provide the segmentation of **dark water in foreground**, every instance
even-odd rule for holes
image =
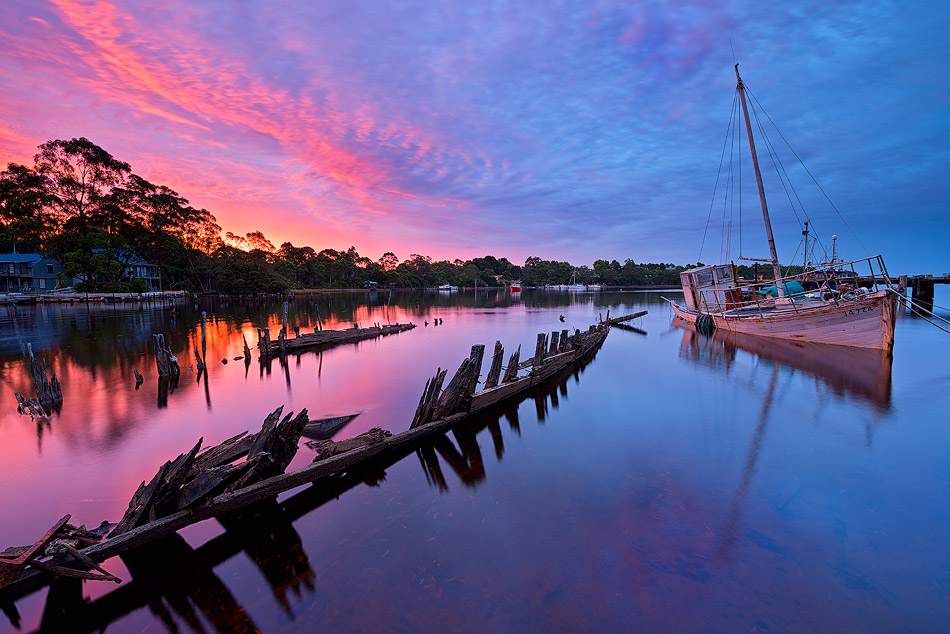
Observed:
[[[426,380],[440,366],[454,371],[473,343],[501,343],[532,355],[536,333],[592,324],[600,313],[651,312],[632,324],[642,332],[614,330],[590,364],[558,386],[433,440],[422,449],[322,486],[296,488],[240,520],[202,522],[147,553],[103,564],[125,583],[85,582],[81,595],[43,590],[4,608],[0,632],[20,630],[137,632],[636,631],[719,632],[938,632],[950,624],[950,337],[915,318],[899,319],[893,363],[877,354],[702,336],[676,326],[660,293],[526,293],[517,298],[499,293],[358,295],[291,304],[292,322],[310,332],[318,311],[329,323],[416,322],[414,331],[262,365],[232,360],[266,320],[277,331],[281,306],[233,304],[140,309],[85,306],[0,307],[0,546],[30,543],[64,513],[87,525],[120,518],[137,484],[202,436],[208,446],[259,424],[274,408],[308,409],[312,418],[363,411],[335,437],[346,438],[378,425],[396,432],[406,429]],[[13,391],[32,392],[22,356],[27,341],[54,368],[64,384],[65,404],[46,426],[17,415]],[[175,391],[159,394],[149,334],[165,331],[184,367],[192,364],[201,310],[208,311],[207,375],[185,370]],[[303,446],[291,468],[307,463],[312,453]],[[134,389],[133,367],[146,375],[141,389]]]

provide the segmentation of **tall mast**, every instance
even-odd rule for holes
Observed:
[[[744,91],[744,85],[738,72],[738,63],[735,67],[737,79],[737,89],[739,93],[745,121],[752,158],[766,230],[777,291],[779,297],[785,297],[785,290],[780,282],[781,274],[770,221],[763,184],[760,172]]]

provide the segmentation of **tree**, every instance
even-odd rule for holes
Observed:
[[[49,141],[39,146],[40,151],[34,158],[36,172],[47,179],[47,190],[56,209],[67,226],[75,225],[80,235],[84,235],[95,228],[105,228],[106,222],[101,222],[114,211],[109,195],[113,187],[121,185],[131,171],[129,164],[116,159],[103,149],[82,136],[78,139]]]

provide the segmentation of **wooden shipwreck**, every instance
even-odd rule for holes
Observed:
[[[337,345],[381,337],[413,329],[415,325],[411,323],[405,324],[378,324],[362,328],[354,324],[353,328],[337,330],[318,330],[312,333],[305,333],[291,338],[287,338],[283,329],[278,332],[278,341],[271,341],[269,328],[261,328],[258,332],[259,336],[258,347],[261,357],[265,358],[280,354],[295,353],[320,350]],[[245,354],[249,356],[249,350],[245,343]]]
[[[285,491],[332,476],[339,476],[386,454],[404,454],[416,448],[425,437],[444,431],[480,412],[512,400],[517,395],[543,385],[590,360],[606,339],[610,326],[646,313],[605,320],[585,331],[558,331],[538,336],[534,356],[521,362],[520,347],[510,357],[506,368],[502,367],[504,348],[496,342],[484,385],[478,389],[484,346],[476,345],[443,391],[442,384],[447,372],[440,369],[426,384],[409,429],[396,435],[379,427],[344,441],[323,440],[305,443],[316,455],[312,463],[293,471],[285,472],[298,451],[301,436],[309,421],[306,410],[282,416],[282,407],[267,416],[259,433],[244,432],[202,452],[200,439],[190,450],[163,464],[148,482],[143,481],[131,499],[127,511],[116,526],[104,523],[94,532],[67,526],[65,517],[32,546],[8,548],[0,554],[0,603],[8,603],[41,587],[60,575],[118,581],[97,564],[117,555],[125,555],[199,521],[215,517],[225,517],[249,505],[268,500]],[[110,529],[108,539],[100,539]]]

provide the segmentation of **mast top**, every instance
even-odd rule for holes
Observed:
[[[742,89],[744,86],[738,70],[738,63],[736,63],[735,66],[735,71],[737,79],[737,88]]]

